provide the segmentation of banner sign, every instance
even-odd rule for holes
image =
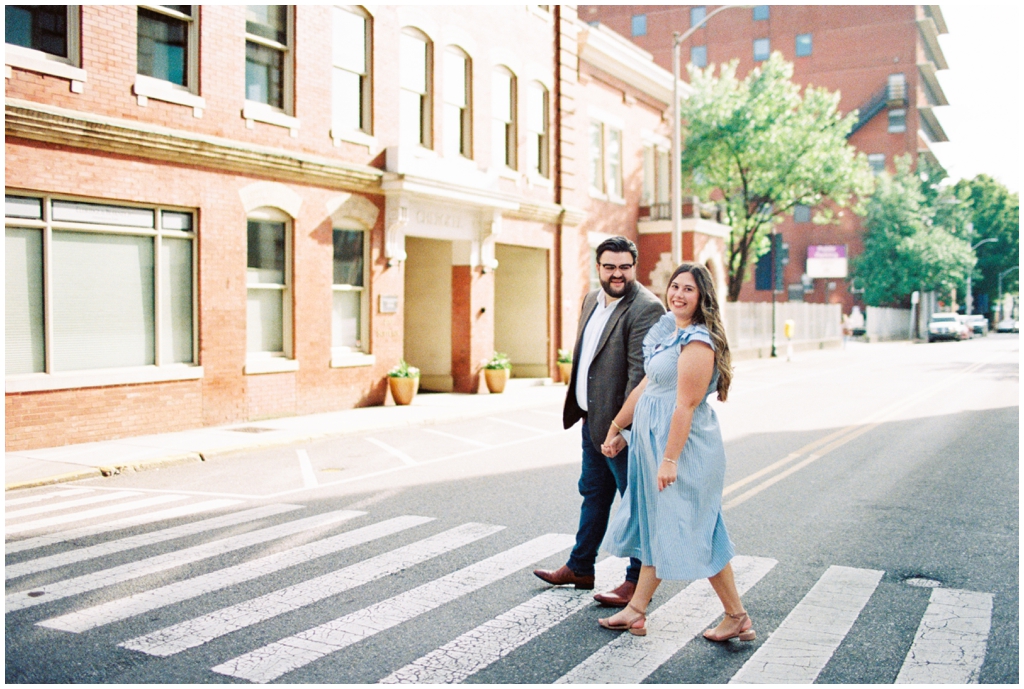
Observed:
[[[805,273],[811,278],[847,278],[848,271],[847,247],[843,245],[810,245],[808,249]]]

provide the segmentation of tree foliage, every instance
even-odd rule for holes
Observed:
[[[971,207],[965,193],[939,185],[945,172],[922,161],[922,169],[915,174],[909,154],[896,159],[896,174],[879,174],[875,191],[868,200],[863,253],[853,259],[853,277],[864,290],[864,301],[870,305],[908,306],[912,291],[938,291],[942,297],[961,287],[975,262],[966,233]]]
[[[996,241],[983,244],[976,249],[977,261],[972,278],[972,291],[976,305],[981,294],[988,294],[990,306],[995,304],[998,297],[998,277],[1000,273],[1019,266],[1019,194],[1011,193],[1003,184],[982,173],[971,180],[961,180],[954,186],[955,194],[971,201],[970,218],[975,229],[971,237],[973,244],[984,238],[995,238]],[[1019,291],[1019,271],[1011,270],[1002,278],[1003,293]]]
[[[685,146],[682,157],[684,188],[703,198],[721,198],[732,231],[729,239],[728,274],[728,300],[736,301],[753,259],[766,248],[770,227],[791,213],[796,205],[818,206],[826,200],[839,209],[850,205],[857,197],[871,192],[871,174],[865,158],[845,141],[856,119],[856,111],[844,117],[838,111],[839,94],[808,86],[801,95],[801,87],[792,82],[793,66],[776,53],[742,80],[736,78],[737,60],[722,66],[719,77],[714,77],[714,68],[689,70],[694,93],[682,104]]]

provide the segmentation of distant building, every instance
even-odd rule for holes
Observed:
[[[681,45],[683,62],[702,67],[738,59],[741,77],[776,50],[794,65],[794,81],[841,92],[840,111],[858,110],[860,118],[849,139],[876,170],[894,170],[894,158],[906,154],[934,159],[929,143],[948,140],[933,108],[948,104],[935,73],[948,67],[936,36],[948,32],[939,6],[831,6],[764,5],[726,10],[711,18]],[[811,224],[813,209],[800,208],[778,228],[789,245],[790,261],[785,274],[787,293],[782,299],[843,303],[845,313],[858,301],[843,278],[812,278],[810,291],[805,291],[808,256],[815,264],[815,254],[833,256],[839,252],[811,247],[844,247],[847,258],[862,252],[862,222],[847,212],[837,225],[819,226]],[[657,63],[671,71],[672,35],[697,25],[718,6],[662,6],[580,5],[579,18],[588,23],[598,22],[627,37],[652,55]],[[752,278],[743,285],[741,301],[769,300],[769,292],[756,292]]]
[[[665,151],[672,76],[625,38],[580,23],[572,6],[430,7],[227,6],[10,6],[5,7],[6,448],[15,450],[382,404],[387,396],[385,373],[402,358],[422,369],[422,389],[480,392],[480,364],[496,350],[509,353],[515,377],[552,376],[557,348],[572,347],[582,298],[592,283],[593,250],[604,237],[621,234],[639,241],[661,241],[659,232],[637,231],[641,210],[656,202],[644,165]]]

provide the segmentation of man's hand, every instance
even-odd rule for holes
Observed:
[[[620,433],[614,431],[610,431],[609,436],[601,447],[602,454],[608,457],[616,457],[626,446],[626,441]]]

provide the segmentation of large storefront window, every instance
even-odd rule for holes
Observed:
[[[6,375],[65,372],[195,363],[194,324],[194,214],[190,211],[153,207],[127,206],[8,193],[5,202]]]

